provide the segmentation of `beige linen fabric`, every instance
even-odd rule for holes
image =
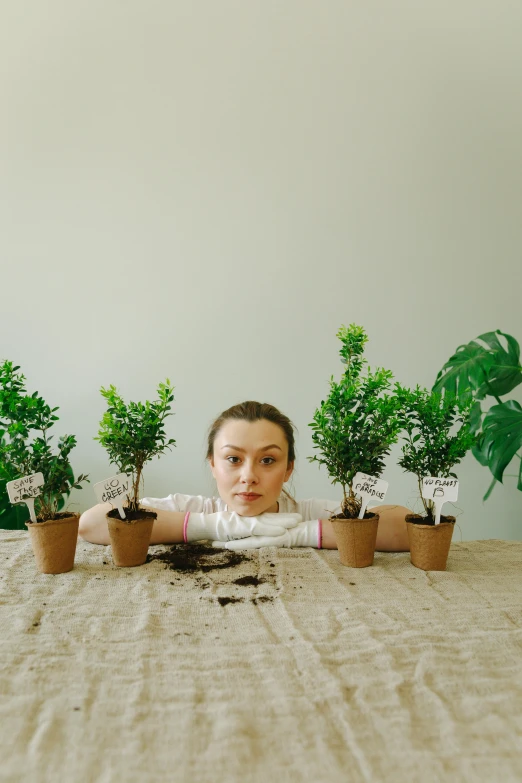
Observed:
[[[175,572],[156,559],[137,569],[114,568],[108,548],[78,542],[75,569],[66,575],[38,574],[26,532],[0,531],[0,781],[103,783],[173,781],[240,783],[364,782],[522,781],[522,542],[482,541],[453,544],[446,572],[422,572],[411,565],[408,554],[376,554],[374,567],[353,570],[340,565],[337,551],[269,548],[248,553],[237,566],[192,573]],[[216,564],[225,563],[232,553],[215,552]],[[171,547],[155,546],[149,552],[157,556]]]

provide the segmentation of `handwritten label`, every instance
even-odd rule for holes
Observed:
[[[371,500],[381,502],[383,501],[387,492],[389,484],[387,481],[359,472],[355,476],[353,482],[353,489],[355,493],[361,496],[362,502],[359,518],[363,518],[368,504]]]
[[[422,483],[422,497],[433,501],[435,506],[436,514],[435,524],[439,524],[442,506],[446,502],[456,502],[458,497],[459,483],[457,479],[437,477],[424,477]]]
[[[24,503],[28,506],[31,522],[37,522],[34,510],[34,499],[41,494],[41,488],[44,484],[44,478],[42,473],[37,473],[31,475],[19,478],[9,482],[6,485],[10,502],[14,504],[20,503]]]
[[[458,490],[459,484],[458,480],[449,478],[429,477],[424,477],[422,483],[422,496],[426,499],[431,499],[435,500],[439,498],[444,502],[455,502],[458,498]]]
[[[132,481],[130,477],[124,474],[119,474],[94,484],[93,488],[98,500],[103,503],[108,502],[112,505],[117,507],[121,518],[126,519],[123,509],[123,503],[132,489]]]

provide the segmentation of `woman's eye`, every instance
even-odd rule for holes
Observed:
[[[262,459],[262,464],[269,465],[275,462],[276,461],[274,458],[270,457],[266,457]],[[238,460],[239,462],[239,458],[235,456],[230,455],[225,459],[231,464],[236,464],[238,463],[233,460]],[[266,463],[265,460],[270,460]]]
[[[276,461],[275,460],[275,459],[271,457],[265,457],[267,458],[263,458],[263,460],[270,460],[270,462],[263,464],[271,464]]]
[[[233,460],[237,460],[238,458],[234,456],[230,456],[226,458],[227,460],[228,461]],[[234,461],[232,464],[236,464]]]

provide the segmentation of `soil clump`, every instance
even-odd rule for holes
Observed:
[[[246,577],[241,577],[237,579],[233,580],[234,584],[246,586],[257,586],[260,584],[265,583],[266,580],[262,577],[250,576],[244,576]]]
[[[232,568],[253,558],[243,552],[224,549],[217,549],[205,544],[175,544],[166,551],[148,555],[146,562],[159,561],[165,563],[165,567],[175,571],[186,572],[193,572],[200,571],[206,573],[213,570]]]
[[[244,600],[243,598],[231,597],[218,597],[218,601],[221,606],[224,606],[230,603],[234,603],[243,602]]]

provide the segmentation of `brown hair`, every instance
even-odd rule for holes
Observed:
[[[295,446],[294,431],[295,427],[288,417],[283,414],[275,407],[267,403],[261,403],[254,401],[246,401],[235,405],[224,411],[218,416],[209,429],[208,436],[207,460],[213,457],[215,439],[219,431],[225,422],[232,419],[253,422],[260,420],[266,420],[277,425],[283,430],[288,446],[288,462],[295,462]],[[296,500],[284,487],[281,492],[296,506]]]

